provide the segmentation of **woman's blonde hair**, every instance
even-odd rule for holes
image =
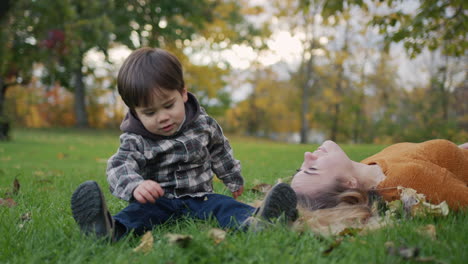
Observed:
[[[365,204],[369,203],[369,198],[368,191],[359,186],[356,188],[349,188],[346,184],[345,178],[339,178],[336,182],[332,184],[321,189],[315,191],[313,194],[297,192],[296,193],[298,200],[299,205],[306,209],[313,210],[329,208],[336,207],[340,205],[350,205]]]
[[[345,185],[343,181],[339,181],[327,188],[322,189],[313,197],[301,194],[297,194],[298,198],[299,211],[300,217],[293,225],[294,229],[300,231],[305,229],[309,229],[316,233],[325,234],[336,234],[349,227],[364,227],[373,216],[378,216],[373,212],[372,205],[373,197],[375,197],[374,193],[363,189],[357,188],[350,189]]]

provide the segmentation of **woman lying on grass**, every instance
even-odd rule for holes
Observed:
[[[411,188],[426,196],[427,201],[433,204],[438,204],[445,201],[453,211],[457,211],[468,206],[468,143],[458,146],[448,140],[431,140],[421,143],[401,143],[390,146],[378,153],[359,162],[351,161],[343,150],[334,141],[326,141],[312,153],[305,152],[303,165],[294,176],[291,185],[297,195],[299,207],[308,211],[330,208],[344,210],[321,210],[322,216],[326,213],[328,219],[332,219],[334,223],[339,218],[359,220],[364,220],[372,215],[368,197],[372,193],[377,193],[386,201],[399,200],[398,186]]]

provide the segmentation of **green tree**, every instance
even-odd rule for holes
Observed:
[[[223,78],[229,72],[229,66],[213,57],[211,63],[203,65],[195,65],[186,55],[201,52],[208,47],[209,51],[215,51],[228,48],[233,44],[251,40],[259,32],[244,18],[244,6],[249,6],[247,1],[226,0],[222,1],[204,0],[196,1],[174,0],[149,1],[125,0],[116,0],[117,9],[113,16],[114,22],[117,26],[115,32],[116,40],[133,49],[142,46],[160,47],[170,50],[178,56],[183,63],[190,91],[195,93],[205,107],[219,110],[228,108],[230,103],[222,89],[225,85]],[[206,103],[219,98],[224,98],[214,105]],[[220,68],[219,63],[223,64],[226,69]]]
[[[25,84],[30,80],[33,63],[38,60],[37,52],[29,25],[32,21],[30,19],[30,14],[35,11],[26,0],[5,0],[0,2],[0,94],[0,140],[8,139],[10,124],[5,112],[5,95],[8,89],[13,86],[19,84]]]
[[[319,41],[320,35],[320,26],[322,26],[322,21],[326,21],[329,17],[334,16],[349,8],[353,4],[362,4],[362,1],[349,1],[327,0],[299,0],[298,1],[290,0],[285,1],[275,1],[274,4],[277,10],[276,15],[280,19],[282,23],[287,24],[289,28],[289,32],[303,34],[302,43],[303,51],[297,72],[293,74],[297,87],[300,91],[301,105],[300,118],[301,122],[300,135],[300,143],[308,143],[307,137],[311,122],[310,117],[310,100],[317,95],[316,91],[321,89],[317,87],[318,81],[318,77],[315,71],[315,65],[317,60],[316,51],[323,48]],[[336,87],[341,89],[340,84]],[[339,112],[339,108],[334,110]],[[337,121],[334,126],[338,126]]]
[[[375,16],[372,23],[379,26],[381,30],[386,36],[387,43],[404,41],[404,46],[413,57],[422,52],[423,48],[428,47],[431,51],[441,47],[446,55],[455,56],[464,56],[468,43],[466,35],[466,30],[468,27],[468,19],[467,14],[468,2],[464,0],[429,0],[419,1],[421,6],[413,13],[407,13],[404,9],[405,0],[389,0],[387,1],[380,1],[377,5],[385,4],[392,11],[383,16],[379,15]],[[376,1],[370,3],[375,6]]]
[[[86,85],[85,78],[95,75],[95,70],[84,62],[85,55],[91,51],[103,53],[108,62],[108,50],[117,43],[122,43],[133,49],[142,46],[147,46],[161,47],[169,49],[183,49],[185,45],[190,45],[190,39],[205,37],[209,42],[220,41],[240,41],[242,37],[248,36],[249,31],[240,31],[243,17],[239,14],[240,6],[236,1],[214,1],[208,0],[191,2],[178,0],[174,1],[136,1],[111,0],[99,1],[83,0],[55,1],[51,2],[43,1],[22,0],[14,4],[20,13],[13,18],[23,27],[2,27],[10,35],[15,34],[22,38],[15,41],[23,45],[29,44],[36,49],[38,59],[44,66],[43,83],[51,85],[57,82],[74,93],[75,99],[75,114],[78,127],[88,127],[88,115],[86,111]],[[24,61],[32,65],[32,57],[26,56]],[[12,23],[10,18],[7,23]]]

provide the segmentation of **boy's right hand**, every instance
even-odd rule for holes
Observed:
[[[139,202],[144,204],[145,202],[155,203],[156,200],[164,195],[164,191],[160,185],[156,182],[151,180],[146,180],[142,182],[134,189],[133,194],[134,198]]]

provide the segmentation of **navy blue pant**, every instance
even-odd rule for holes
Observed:
[[[185,197],[173,199],[163,198],[165,197],[158,198],[154,204],[150,203],[143,204],[136,202],[132,202],[124,209],[114,216],[117,223],[117,229],[124,227],[117,236],[120,238],[125,235],[130,231],[133,230],[135,234],[140,235],[146,231],[152,229],[157,225],[163,224],[169,220],[174,220],[180,217],[185,216],[197,219],[206,220],[211,217],[217,220],[221,228],[235,228],[244,222],[247,218],[253,214],[255,208],[246,204],[239,202],[232,198],[224,195],[216,194],[208,194],[202,197]]]

